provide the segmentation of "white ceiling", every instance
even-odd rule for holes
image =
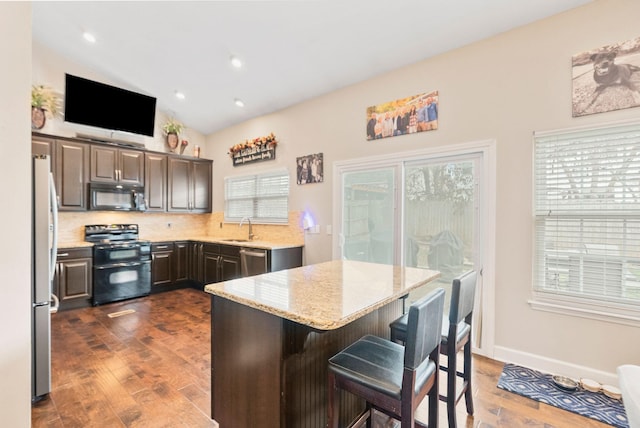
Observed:
[[[33,3],[33,38],[71,61],[85,66],[123,87],[157,97],[159,109],[205,135],[251,118],[263,115],[453,49],[590,2],[585,0],[334,0],[236,1],[176,1],[100,2],[78,1],[62,2],[46,1]],[[233,54],[245,62],[243,69],[234,69],[228,61]],[[91,45],[81,37],[84,31],[91,31],[98,41]],[[244,101],[244,109],[233,105],[236,97]],[[177,100],[174,91],[182,91],[187,99]]]

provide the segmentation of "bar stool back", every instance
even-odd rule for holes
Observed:
[[[447,366],[440,365],[440,369],[447,372],[447,395],[440,395],[440,400],[445,401],[447,405],[448,424],[449,428],[457,428],[455,406],[464,394],[468,415],[474,415],[471,381],[471,341],[472,319],[474,305],[477,276],[477,272],[472,270],[465,273],[453,280],[449,316],[443,319],[441,344],[440,351],[443,355],[447,355]],[[403,343],[407,340],[407,324],[408,316],[405,314],[390,324],[392,341]],[[457,367],[457,353],[463,349],[463,372],[458,372]],[[456,377],[461,377],[463,381],[460,391],[456,391]]]
[[[425,397],[429,396],[428,422],[430,427],[436,427],[438,418],[438,373],[440,338],[445,289],[439,288],[411,305],[409,309],[405,347],[374,335],[366,335],[329,359],[328,428],[338,428],[340,409],[339,391],[344,390],[361,397],[366,401],[366,409],[355,421],[356,425],[367,418],[367,427],[371,427],[372,409],[376,410],[401,421],[401,428],[425,427],[425,425],[415,420],[415,410]]]

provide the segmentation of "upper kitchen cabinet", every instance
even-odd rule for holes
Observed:
[[[189,212],[202,213],[211,212],[211,189],[212,161],[208,160],[194,160],[175,157],[168,157],[168,205],[167,210],[173,212]]]
[[[91,145],[91,157],[90,176],[92,182],[124,183],[143,186],[144,182],[144,161],[145,159],[143,151],[118,148],[106,146]]]
[[[55,141],[54,139],[37,136],[32,136],[32,155],[48,155],[52,160],[55,149]],[[54,166],[52,161],[51,167]]]
[[[58,198],[58,203],[60,211],[81,211],[87,209],[87,198],[86,184],[88,180],[89,150],[89,146],[85,144],[71,141],[57,140],[55,146],[55,151],[54,155],[55,163],[55,181]]]
[[[155,153],[145,153],[145,192],[147,211],[156,211],[163,212],[167,210],[167,155]]]

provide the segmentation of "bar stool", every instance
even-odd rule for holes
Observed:
[[[455,406],[464,394],[468,415],[473,415],[474,410],[473,406],[471,372],[471,339],[472,321],[477,275],[476,271],[471,270],[453,280],[449,316],[443,319],[441,344],[440,351],[443,355],[447,355],[447,366],[440,365],[440,369],[447,372],[447,396],[440,395],[440,400],[445,401],[447,405],[448,424],[449,428],[456,428],[456,421]],[[406,341],[408,318],[407,313],[390,324],[392,341],[402,343]],[[463,348],[463,372],[457,371],[457,354]],[[460,391],[456,392],[456,377],[463,378],[463,383]]]
[[[415,410],[427,394],[429,396],[428,427],[437,427],[438,415],[438,373],[440,338],[445,289],[439,288],[412,304],[409,308],[405,347],[374,335],[366,335],[329,359],[328,382],[328,428],[338,428],[340,396],[339,391],[344,390],[366,399],[366,410],[356,419],[357,423],[367,418],[367,428],[372,426],[372,410],[376,410],[401,421],[401,428],[426,427],[420,422],[415,420]]]

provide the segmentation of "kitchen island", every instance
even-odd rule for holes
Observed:
[[[389,323],[403,312],[403,298],[413,289],[429,283],[439,276],[438,271],[344,260],[339,260],[208,285],[204,289],[212,294],[211,369],[211,384],[212,416],[223,428],[232,427],[296,428],[325,427],[327,416],[327,360],[366,333],[389,338]],[[362,408],[363,403],[353,397],[343,396],[341,425],[347,424]]]

